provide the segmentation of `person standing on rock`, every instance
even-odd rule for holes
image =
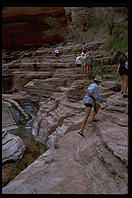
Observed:
[[[85,73],[88,73],[88,75],[91,71],[92,73],[92,68],[93,58],[91,54],[90,53],[86,53],[85,62]]]
[[[83,51],[81,54],[82,67],[82,73],[85,73],[85,53]]]
[[[87,46],[84,41],[82,44],[82,53],[83,51],[86,55],[87,48]]]
[[[85,115],[82,122],[80,130],[78,132],[83,138],[84,136],[84,129],[89,116],[92,108],[93,107],[94,109],[92,117],[92,120],[93,122],[98,121],[95,117],[101,106],[98,102],[98,100],[101,100],[102,102],[102,98],[99,95],[99,85],[102,81],[102,78],[98,76],[96,76],[93,82],[94,83],[91,83],[88,87],[87,91],[88,91],[83,100],[84,104],[86,108],[85,111]]]
[[[82,64],[81,56],[78,55],[76,58],[75,65],[76,63],[77,73],[80,69],[78,71],[78,68],[81,68]]]
[[[56,62],[58,62],[59,58],[59,54],[60,54],[59,50],[56,48],[55,50]]]
[[[125,98],[129,95],[127,95],[128,81],[128,51],[123,58],[120,59],[120,62],[117,69],[117,75],[120,75],[121,77],[122,82],[122,86],[121,95],[122,93],[124,98]]]

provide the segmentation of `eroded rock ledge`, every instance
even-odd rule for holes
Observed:
[[[3,22],[3,39],[2,37],[3,43],[3,47],[20,47],[39,46],[44,44],[45,43],[51,43],[61,41],[62,39],[61,35],[65,27],[67,27],[67,19],[65,13],[65,11],[63,7],[4,7],[2,12]],[[51,34],[46,33],[49,28],[51,28]],[[50,17],[50,22],[49,19],[49,15]]]
[[[73,103],[64,101],[55,106],[55,100],[49,102],[53,105],[48,105],[49,109],[45,110],[45,104],[41,103],[40,113],[42,117],[42,110],[47,111],[47,117],[44,116],[42,120],[43,124],[40,125],[39,133],[37,137],[40,140],[44,139],[44,134],[48,134],[49,131],[45,132],[47,126],[47,130],[54,128],[54,132],[49,136],[47,142],[49,149],[34,162],[12,180],[7,186],[3,188],[3,193],[16,194],[126,194],[128,186],[127,165],[128,165],[127,152],[127,120],[127,107],[128,103],[127,99],[120,99],[120,93],[114,93],[106,99],[107,105],[102,104],[102,108],[97,116],[101,121],[94,123],[90,122],[91,116],[90,117],[85,130],[85,139],[78,135],[77,130],[79,127],[84,113],[82,103]],[[122,105],[125,109],[125,113],[118,112]],[[116,106],[116,110],[113,113],[112,109]],[[63,123],[58,119],[63,118]],[[116,105],[116,101],[118,101],[118,106]],[[125,121],[124,125],[121,120]],[[64,112],[65,117],[62,117]],[[67,110],[67,116],[65,115]],[[109,107],[111,105],[111,110]]]

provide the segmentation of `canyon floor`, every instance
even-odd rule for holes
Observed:
[[[42,142],[46,144],[48,148],[41,156],[20,173],[1,190],[3,194],[128,194],[128,98],[123,98],[118,88],[116,80],[114,79],[112,71],[116,71],[117,66],[111,64],[111,57],[107,57],[103,56],[102,42],[88,44],[90,49],[92,49],[94,59],[103,63],[107,69],[107,73],[102,74],[103,80],[100,87],[101,94],[106,101],[101,104],[101,108],[97,115],[98,122],[91,122],[91,113],[86,125],[84,133],[85,137],[81,137],[77,132],[81,124],[85,112],[85,108],[83,104],[83,98],[86,92],[87,87],[93,80],[94,75],[100,73],[100,69],[93,71],[93,76],[82,74],[81,71],[76,71],[75,60],[76,55],[81,51],[81,45],[60,47],[61,53],[59,63],[56,64],[53,49],[49,48],[46,49],[42,48],[32,52],[17,54],[21,58],[13,61],[9,59],[8,63],[3,62],[3,76],[7,76],[11,75],[16,80],[12,83],[15,87],[11,88],[18,91],[12,94],[7,93],[2,95],[3,103],[8,107],[11,99],[14,100],[28,99],[39,102],[39,109],[32,128],[32,133],[36,141]],[[3,128],[10,122],[6,123],[8,116],[3,117]],[[10,121],[14,126],[14,121],[10,117]],[[119,78],[119,85],[121,83]],[[23,111],[24,116],[26,116]]]

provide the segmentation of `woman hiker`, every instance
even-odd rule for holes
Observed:
[[[121,77],[122,82],[122,86],[121,95],[122,93],[124,98],[128,96],[127,94],[128,82],[128,51],[122,59],[121,57],[120,64],[118,66],[117,71],[117,75],[120,75]]]
[[[95,118],[95,117],[101,106],[97,101],[97,100],[101,100],[102,102],[102,98],[99,95],[99,85],[102,81],[102,78],[98,76],[96,76],[93,82],[89,85],[87,91],[88,89],[88,91],[83,100],[86,107],[85,111],[85,115],[82,122],[80,130],[78,132],[80,135],[84,137],[84,134],[83,134],[86,123],[91,111],[92,107],[94,108],[92,119],[92,121],[98,121]]]

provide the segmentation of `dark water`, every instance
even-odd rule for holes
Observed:
[[[30,115],[29,121],[28,119],[24,126],[26,130],[27,129],[30,129],[32,126],[32,124],[36,116],[38,109],[37,104],[35,103],[32,102],[34,101],[21,100],[20,103],[21,106],[26,113],[28,113],[29,117]]]
[[[28,100],[19,100],[21,101],[17,101],[25,112],[28,114],[29,118],[28,120],[24,120],[24,119],[21,115],[17,108],[14,106],[11,107],[10,110],[16,122],[19,127],[22,127],[26,129],[30,129],[32,128],[32,124],[35,118],[36,118],[37,110],[38,112],[38,107],[36,103],[32,101]]]
[[[2,186],[4,186],[10,181],[19,173],[23,170],[29,165],[33,162],[43,153],[47,150],[47,147],[43,144],[39,142],[37,142],[32,134],[32,125],[34,120],[36,116],[37,110],[38,110],[34,103],[33,103],[30,101],[20,101],[20,104],[24,111],[28,113],[30,117],[29,118],[26,122],[23,120],[19,112],[13,106],[12,108],[12,112],[15,117],[15,119],[17,119],[19,127],[20,128],[8,131],[10,133],[18,136],[21,137],[26,147],[26,149],[23,154],[22,159],[18,160],[15,162],[5,163],[2,167]]]
[[[27,129],[20,128],[18,129],[17,129],[9,131],[10,133],[18,136],[22,138],[24,143],[26,147],[26,149],[23,155],[22,159],[18,160],[15,162],[11,162],[6,164],[2,166],[2,186],[4,186],[10,181],[19,173],[23,170],[29,165],[33,162],[43,153],[47,150],[46,146],[43,144],[35,141],[34,137],[31,132],[31,129],[27,130]]]

